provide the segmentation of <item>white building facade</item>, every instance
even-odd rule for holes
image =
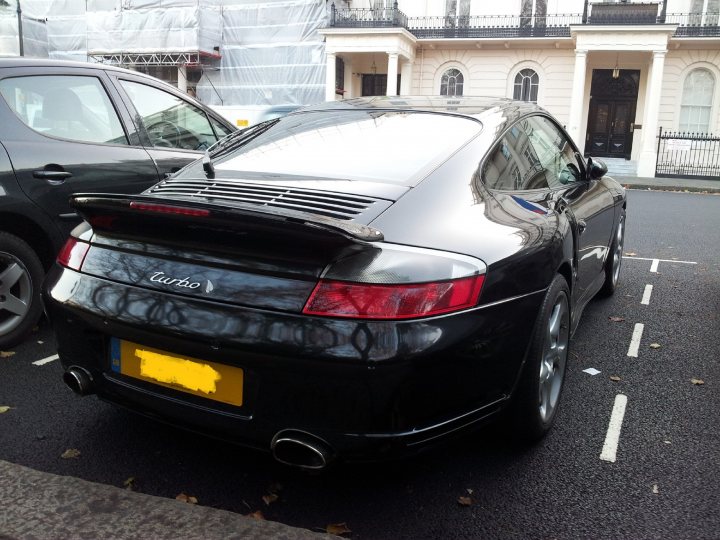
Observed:
[[[326,37],[326,99],[330,100],[369,95],[481,95],[513,98],[536,102],[558,118],[585,154],[609,159],[620,173],[651,177],[656,175],[716,177],[720,171],[720,141],[713,141],[720,131],[720,0],[664,0],[660,2],[592,2],[585,0],[406,0],[392,3],[370,0],[364,8],[357,3],[331,5],[329,26],[320,32]]]

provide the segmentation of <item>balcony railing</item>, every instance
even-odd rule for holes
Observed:
[[[398,9],[396,1],[392,8],[364,9],[337,8],[332,4],[329,27],[344,28],[384,28],[391,27],[404,28],[420,39],[556,37],[570,37],[570,25],[651,25],[668,23],[678,25],[674,37],[720,37],[720,12],[700,13],[678,13],[662,14],[661,4],[601,3],[590,4],[589,12],[584,14],[562,14],[542,16],[509,15],[505,16],[458,16],[408,17]]]

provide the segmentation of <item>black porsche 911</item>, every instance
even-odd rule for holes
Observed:
[[[530,441],[547,433],[556,415],[568,359],[568,344],[586,303],[599,293],[612,295],[619,277],[623,244],[626,196],[601,162],[585,159],[555,119],[535,105],[507,100],[475,98],[382,97],[323,104],[256,125],[221,140],[201,159],[138,196],[78,194],[73,204],[86,221],[73,232],[46,281],[43,300],[57,335],[65,382],[78,394],[91,394],[162,421],[272,452],[279,461],[306,468],[323,468],[333,459],[360,460],[402,455],[506,411],[515,434]]]

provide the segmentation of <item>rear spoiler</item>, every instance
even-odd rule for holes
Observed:
[[[307,234],[313,236],[329,236],[354,242],[360,241],[369,242],[381,241],[385,238],[381,231],[368,226],[352,222],[290,209],[272,208],[244,203],[227,203],[220,205],[177,197],[158,197],[141,195],[79,193],[70,197],[70,203],[86,221],[98,230],[111,229],[112,218],[129,217],[142,218],[171,219],[187,223],[193,220],[201,220],[204,226],[217,226],[227,229],[287,229],[290,225],[294,232]]]

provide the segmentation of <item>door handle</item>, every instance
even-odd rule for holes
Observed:
[[[584,233],[587,227],[587,224],[585,220],[581,219],[577,221],[578,229],[578,234],[581,235]]]
[[[49,183],[54,185],[61,184],[68,178],[72,177],[72,173],[65,171],[39,170],[35,170],[37,171],[33,171],[33,178],[43,179],[47,180]]]

